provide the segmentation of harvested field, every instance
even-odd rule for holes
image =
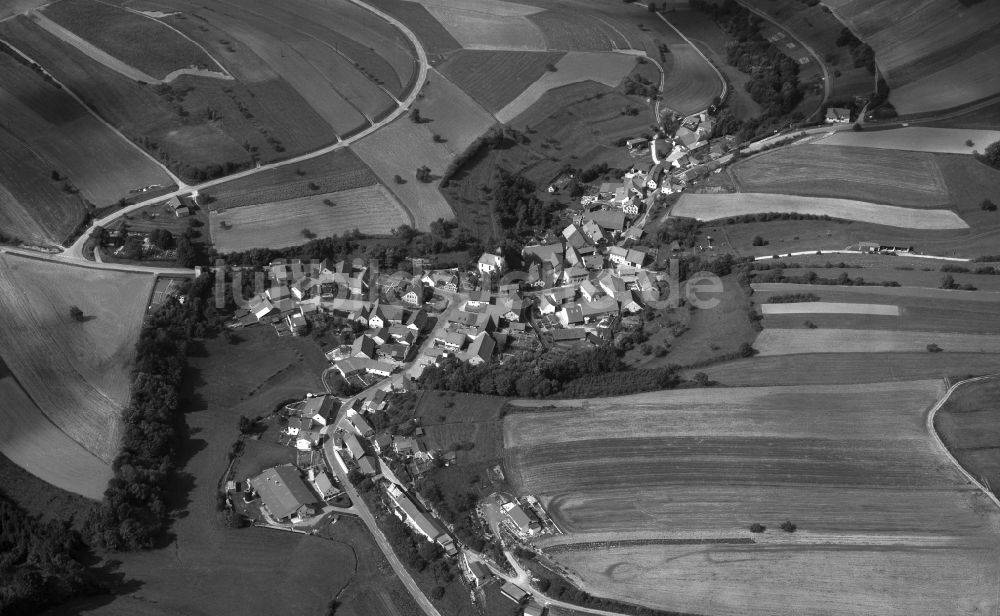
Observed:
[[[278,202],[246,206],[223,211],[212,211],[210,218],[211,235],[215,248],[221,252],[232,252],[259,248],[280,248],[304,244],[312,238],[346,234],[355,229],[371,235],[389,234],[394,229],[411,222],[406,210],[382,184],[345,191],[321,194]],[[327,205],[324,201],[331,201],[333,205]]]
[[[130,190],[155,184],[170,185],[172,180],[154,162],[103,124],[63,91],[46,82],[34,71],[15,61],[7,54],[0,54],[0,69],[4,76],[0,89],[0,113],[7,121],[7,130],[47,164],[46,176],[54,169],[74,183],[83,197],[98,207],[107,206],[128,195]],[[76,223],[71,216],[59,216],[60,233],[55,233],[60,241]],[[61,200],[49,198],[48,202],[57,203]]]
[[[85,205],[80,198],[63,190],[63,182],[52,181],[49,165],[15,137],[0,129],[0,234],[33,244],[50,245],[61,244],[85,218]]]
[[[428,73],[428,84],[422,89],[418,104],[422,120],[419,126],[425,129],[428,140],[433,141],[433,135],[438,134],[444,139],[443,146],[453,156],[460,154],[478,137],[483,134],[496,123],[492,116],[467,94],[435,70],[431,69]],[[420,159],[412,159],[412,152],[409,163]]]
[[[942,379],[958,375],[1000,373],[1000,354],[956,353],[930,353],[922,350],[916,353],[829,353],[806,355],[781,355],[738,360],[689,371],[688,376],[698,371],[705,372],[710,378],[726,386],[763,386],[778,385],[871,383],[885,381],[906,381],[918,379]]]
[[[968,472],[987,486],[1000,486],[1000,424],[997,420],[1000,412],[1000,380],[995,378],[978,382],[965,384],[957,388],[935,416],[935,428],[950,452]]]
[[[813,143],[821,145],[848,146],[927,152],[961,154],[970,154],[975,150],[983,151],[987,145],[1000,140],[1000,131],[950,128],[906,127],[894,129],[871,131],[838,131]],[[967,145],[967,141],[973,141],[973,146]]]
[[[780,148],[758,155],[734,165],[731,169],[741,191],[760,193],[775,193],[850,199],[912,207],[941,206],[950,203],[948,187],[934,155],[929,153],[857,147],[802,145]]]
[[[545,74],[547,65],[557,63],[564,54],[555,52],[527,52],[462,50],[452,55],[438,68],[445,76],[483,106],[489,112],[496,113],[520,94],[527,87]]]
[[[990,353],[1000,353],[1000,335],[941,332],[903,331],[860,329],[764,329],[753,344],[760,356],[821,353],[910,352],[926,351],[929,344],[936,344],[945,352]]]
[[[636,57],[624,54],[585,52],[569,52],[556,63],[556,72],[548,71],[495,114],[500,122],[508,123],[522,113],[526,111],[548,91],[563,86],[584,81],[595,81],[610,87],[617,87],[624,77],[630,73],[636,64]]]
[[[205,191],[212,199],[208,206],[212,210],[226,209],[285,200],[312,195],[322,192],[327,193],[369,186],[377,183],[378,179],[369,167],[349,149],[340,149],[325,155],[305,161],[298,165],[289,165],[272,169],[243,178],[219,184]],[[315,184],[318,188],[313,190],[309,184]]]
[[[841,314],[887,316],[900,316],[900,307],[895,305],[864,303],[824,302],[810,302],[782,303],[772,304],[761,304],[762,315],[809,314]]]
[[[994,94],[1000,89],[1000,76],[988,69],[997,53],[996,29],[1000,22],[1000,6],[990,2],[980,2],[969,5],[958,2],[924,2],[913,5],[901,5],[890,0],[879,0],[863,3],[850,0],[835,0],[826,4],[859,37],[873,47],[879,69],[891,86],[890,100],[901,114],[916,113],[960,105]]]
[[[4,340],[0,356],[30,398],[50,421],[87,450],[107,463],[117,453],[120,412],[128,400],[131,363],[143,316],[154,282],[153,276],[90,269],[4,254],[0,259],[0,311],[4,316],[1,332]],[[85,317],[85,322],[75,322],[68,313],[71,305],[79,306]]]
[[[417,37],[429,56],[440,56],[449,52],[461,49],[461,45],[439,21],[420,3],[408,0],[372,0],[370,4],[395,17],[408,26]]]
[[[418,0],[437,21],[441,23],[465,49],[520,50],[544,51],[546,47],[542,33],[526,16],[542,10],[532,6],[499,0],[487,2],[482,0]]]
[[[46,6],[42,11],[43,15],[100,50],[160,81],[176,70],[193,68],[216,72],[221,76],[221,67],[199,46],[179,33],[155,19],[96,0],[60,0]]]
[[[751,538],[758,543],[747,545],[634,546],[552,553],[552,557],[578,575],[589,592],[667,609],[716,614],[798,614],[812,610],[816,596],[828,597],[839,613],[939,613],[957,605],[993,605],[1000,566],[990,555],[1000,544],[996,526],[1000,514],[988,508],[984,497],[966,484],[929,439],[922,417],[943,387],[937,380],[853,385],[849,391],[838,385],[672,391],[596,400],[515,402],[521,409],[504,418],[505,467],[519,492],[538,495],[567,534],[541,540],[541,544],[634,539],[684,539]],[[958,563],[964,570],[949,575],[947,584],[930,583],[938,568]],[[799,525],[796,534],[781,533],[776,525],[787,518]],[[764,534],[751,535],[747,529],[755,521],[770,527]],[[897,609],[911,590],[921,598]],[[966,577],[972,567],[979,573],[971,580]]]
[[[109,464],[96,456],[70,437],[47,418],[0,360],[0,396],[3,400],[2,416],[4,428],[0,433],[0,452],[20,467],[37,477],[59,488],[96,500],[100,500],[113,474]]]
[[[779,283],[752,283],[755,293],[773,293],[777,294],[810,292],[820,294],[822,298],[839,297],[850,297],[855,301],[866,296],[873,297],[875,302],[892,297],[894,304],[901,301],[894,298],[914,298],[928,300],[937,300],[938,305],[969,302],[1000,302],[1000,293],[987,291],[978,291],[974,292],[923,287],[906,286],[896,287],[866,286],[838,286]],[[983,280],[982,276],[968,275],[961,278],[965,280]],[[939,281],[939,273],[928,272],[926,276],[933,276]],[[895,271],[900,275],[915,272]],[[840,268],[833,268],[830,272],[840,272]],[[962,273],[953,276],[963,277]],[[987,306],[985,310],[993,309]]]
[[[619,31],[596,15],[589,12],[568,8],[560,10],[547,10],[529,15],[528,19],[540,29],[545,39],[547,48],[551,50],[584,51],[607,51],[630,47],[629,43]]]
[[[750,214],[791,212],[814,215],[825,215],[838,218],[896,227],[916,229],[964,229],[969,227],[954,211],[936,209],[912,209],[878,204],[855,200],[758,193],[718,194],[702,194],[684,193],[672,211],[672,215],[691,217],[700,220],[713,220]]]
[[[716,96],[722,95],[722,83],[710,64],[705,61],[694,48],[685,43],[669,44],[671,62],[663,88],[662,103],[679,114],[686,115],[706,110]]]

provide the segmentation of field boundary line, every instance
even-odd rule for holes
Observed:
[[[56,78],[43,66],[7,40],[0,37],[2,43],[33,65],[39,67],[51,81],[70,96],[88,113],[155,164],[159,168],[171,179],[178,188],[173,194],[180,194],[188,186],[164,164],[129,138],[117,128],[102,117],[81,99],[77,94]],[[89,233],[84,233],[80,238],[89,238]],[[96,225],[92,225],[88,231],[92,231]],[[160,198],[168,198],[172,195],[166,195]],[[149,200],[150,204],[159,199]]]
[[[169,176],[174,179],[178,186],[177,190],[121,209],[93,223],[72,245],[67,247],[67,252],[58,260],[75,261],[84,261],[83,248],[95,228],[109,224],[120,217],[154,203],[187,193],[193,190],[202,190],[225,182],[244,178],[269,170],[300,163],[345,148],[384,127],[403,115],[408,108],[415,103],[424,83],[426,82],[430,66],[426,51],[412,30],[401,21],[361,0],[348,0],[393,25],[409,39],[417,55],[417,61],[419,66],[412,90],[400,103],[396,108],[375,124],[331,145],[281,161],[277,161],[194,185],[186,185],[167,169]],[[138,148],[152,160],[152,156]],[[32,60],[22,53],[26,59]],[[82,103],[79,98],[74,95],[77,100]],[[166,169],[158,161],[160,167]],[[134,147],[139,147],[130,141]]]
[[[950,461],[961,473],[966,479],[986,495],[989,500],[1000,510],[1000,498],[985,486],[961,465],[941,439],[934,425],[934,419],[937,413],[944,404],[958,388],[966,384],[988,380],[1000,377],[1000,374],[991,374],[958,381],[947,390],[942,398],[937,401],[927,414],[926,423],[927,430],[933,438],[934,442],[945,454]]]

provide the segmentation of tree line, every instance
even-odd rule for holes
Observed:
[[[181,290],[188,300],[183,304],[173,298],[164,303],[149,317],[136,346],[136,364],[133,371],[130,401],[122,416],[123,434],[119,452],[113,462],[114,475],[109,482],[102,501],[85,524],[91,544],[118,552],[151,548],[169,525],[169,513],[166,492],[174,471],[174,460],[183,424],[180,409],[179,391],[187,363],[187,352],[190,341],[214,331],[221,322],[214,305],[212,275],[207,272]]]
[[[22,509],[12,500],[0,492],[0,613],[4,616],[25,616],[39,613],[48,607],[63,603],[77,596],[102,594],[108,591],[97,580],[96,575],[81,562],[80,555],[85,547],[79,535],[66,522],[44,521]]]

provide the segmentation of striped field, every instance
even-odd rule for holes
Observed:
[[[893,316],[899,316],[900,312],[899,307],[895,305],[834,302],[820,302],[805,302],[766,304],[761,305],[763,315],[804,314],[847,314]]]
[[[935,344],[946,352],[1000,353],[1000,335],[859,329],[766,329],[760,333],[753,346],[758,350],[760,356],[824,353],[907,352],[926,351],[929,344]]]

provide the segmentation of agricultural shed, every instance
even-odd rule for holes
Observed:
[[[529,596],[529,593],[520,587],[510,582],[506,582],[501,588],[501,594],[510,599],[516,603],[520,603],[525,597]]]
[[[279,520],[288,518],[303,512],[311,505],[316,503],[316,499],[301,478],[297,469],[291,463],[266,470],[258,476],[249,480],[251,486],[260,494],[262,502],[272,516]]]

